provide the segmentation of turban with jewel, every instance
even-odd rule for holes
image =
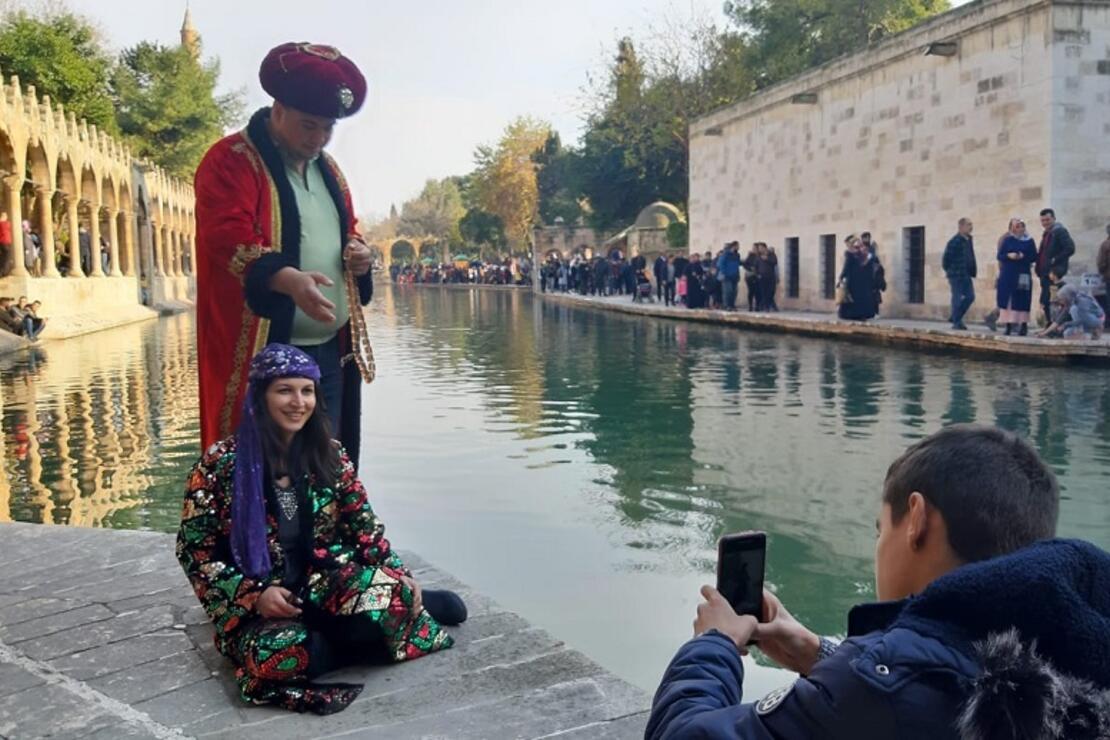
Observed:
[[[321,375],[318,365],[311,357],[296,347],[274,343],[268,345],[252,359],[248,375],[250,387],[245,395],[239,424],[236,433],[236,457],[233,477],[234,485],[231,509],[231,548],[236,564],[245,575],[255,580],[267,577],[271,568],[267,538],[264,486],[264,458],[253,401],[257,390],[273,379],[296,377],[319,382]]]
[[[287,106],[303,112],[327,118],[336,119],[352,115],[361,108],[367,93],[367,83],[357,66],[334,47],[303,42],[289,42],[276,47],[269,52],[262,62],[259,75],[262,88],[276,100]]]

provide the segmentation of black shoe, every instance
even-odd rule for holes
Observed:
[[[1018,334],[1023,337],[1028,335],[1028,328],[1027,323],[1022,323],[1019,330]]]
[[[424,607],[435,620],[444,625],[454,626],[466,621],[468,614],[466,606],[461,597],[449,590],[425,590],[422,595]]]
[[[957,331],[967,331],[968,327],[961,321],[960,323],[954,324],[952,328]]]
[[[1007,323],[1006,328],[1004,334],[1006,336],[1011,336],[1013,333],[1014,325],[1011,323]]]

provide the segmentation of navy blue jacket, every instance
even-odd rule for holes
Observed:
[[[816,665],[810,675],[754,704],[742,704],[743,669],[737,650],[728,638],[712,632],[688,642],[673,659],[657,692],[645,737],[654,740],[669,738],[727,738],[792,740],[814,738],[865,740],[960,738],[956,722],[982,671],[975,644],[1011,628],[1061,672],[1103,688],[1110,687],[1110,554],[1080,541],[1054,540],[1036,544],[1010,555],[962,567],[933,582],[921,595],[902,601],[866,605],[853,609],[849,616],[849,637],[834,654]]]
[[[723,252],[719,257],[717,261],[717,269],[722,279],[733,280],[738,280],[741,266],[741,260],[739,254],[729,249]]]

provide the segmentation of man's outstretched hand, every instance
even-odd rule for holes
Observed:
[[[332,286],[334,282],[324,274],[317,272],[303,272],[293,267],[285,267],[275,273],[270,280],[270,289],[289,296],[302,311],[312,319],[324,323],[335,323],[335,304],[328,300],[319,289],[319,285]]]
[[[820,638],[795,619],[785,608],[777,597],[769,591],[764,590],[763,597],[764,609],[763,620],[755,627],[754,636],[760,650],[782,667],[807,676],[817,662],[820,645]]]
[[[757,627],[757,620],[753,616],[737,614],[729,602],[713,587],[706,585],[701,588],[701,594],[705,601],[697,607],[697,617],[694,622],[694,636],[700,635],[711,629],[715,629],[730,638],[741,652],[746,654],[746,645],[750,642]]]

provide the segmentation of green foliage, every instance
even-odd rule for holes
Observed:
[[[465,211],[456,178],[448,178],[441,180],[428,180],[418,197],[404,203],[400,217],[399,232],[419,237],[432,237],[453,244],[460,244],[459,222]]]
[[[523,249],[528,242],[531,230],[538,216],[537,165],[533,159],[544,146],[550,134],[550,124],[521,116],[508,125],[495,147],[479,146],[475,154],[476,169],[472,175],[472,189],[474,201],[481,209],[500,217],[509,244],[515,249]]]
[[[66,110],[110,133],[117,133],[118,129],[109,90],[112,60],[100,41],[97,31],[87,19],[66,11],[37,16],[24,11],[15,11],[0,21],[0,67],[6,80],[12,74],[18,75],[22,85],[34,85],[39,96],[49,95],[54,104],[63,103]]]
[[[583,211],[579,202],[581,187],[579,174],[581,166],[578,161],[578,153],[563,147],[558,132],[551,132],[542,149],[532,157],[538,168],[536,175],[538,195],[538,206],[540,221],[546,224],[554,224],[558,218],[569,224],[574,224],[582,217]]]
[[[504,224],[500,217],[477,208],[470,208],[459,222],[458,227],[464,242],[469,245],[488,246],[498,251],[508,244],[504,231]]]
[[[673,249],[685,248],[688,246],[689,232],[688,223],[676,221],[671,223],[668,227],[666,235],[668,243]]]
[[[725,13],[741,27],[746,29],[750,52],[749,64],[756,72],[758,88],[765,87],[843,55],[858,51],[890,35],[903,31],[924,20],[949,8],[948,0],[793,0],[732,0],[725,3]]]
[[[207,149],[240,114],[242,106],[237,95],[215,96],[215,87],[220,73],[216,61],[201,65],[182,47],[166,47],[150,42],[142,42],[123,52],[113,75],[112,84],[120,130],[137,155],[153,160],[172,173],[186,178],[192,173]]]

